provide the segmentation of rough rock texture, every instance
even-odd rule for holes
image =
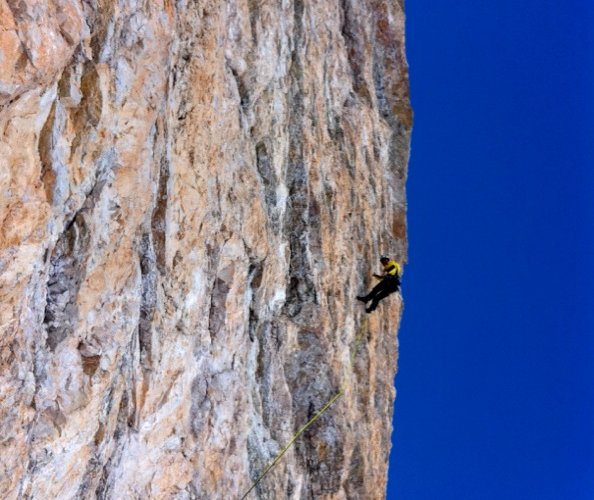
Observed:
[[[0,0],[0,490],[2,498],[227,499],[240,497],[297,429],[344,386],[346,394],[308,430],[250,496],[254,498],[382,498],[385,494],[401,300],[393,295],[368,319],[354,296],[368,288],[379,251],[406,260],[405,185],[411,118],[404,47],[402,2],[387,0]],[[350,359],[358,335],[364,337],[352,364]]]

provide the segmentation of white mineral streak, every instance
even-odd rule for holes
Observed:
[[[396,337],[401,311],[400,296],[392,296],[368,319],[354,296],[368,288],[379,252],[406,260],[405,185],[411,123],[401,1],[383,0],[0,0],[0,491],[2,499],[238,499],[296,431],[343,386],[346,393],[297,442],[250,496],[265,499],[377,499],[385,496],[397,352]],[[352,367],[349,360],[359,333],[363,339]]]

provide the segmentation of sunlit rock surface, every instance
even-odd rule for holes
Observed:
[[[401,299],[394,294],[369,318],[354,297],[369,288],[379,252],[406,260],[405,184],[411,123],[401,1],[387,0],[0,0],[0,490],[3,499],[224,499],[239,498],[297,430],[342,387],[346,393],[299,440],[249,497],[271,499],[347,498],[374,499],[385,497]]]

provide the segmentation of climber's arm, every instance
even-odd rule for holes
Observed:
[[[392,264],[393,265],[391,265],[384,269],[384,275],[388,275],[392,270],[396,269],[396,266]]]

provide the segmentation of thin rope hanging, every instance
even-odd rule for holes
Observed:
[[[240,500],[245,500],[249,494],[261,481],[268,473],[281,459],[299,437],[342,396],[345,394],[346,385],[328,401],[313,417],[294,434],[285,446],[277,455],[273,461],[267,466],[242,497]],[[355,345],[350,357],[350,372],[352,372],[355,358],[358,350],[359,345],[365,333],[367,325],[367,318],[365,317],[360,326],[355,341]]]

